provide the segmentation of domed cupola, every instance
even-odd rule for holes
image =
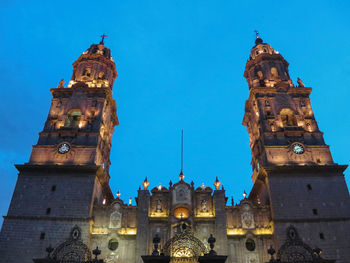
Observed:
[[[251,50],[250,55],[245,68],[244,76],[247,80],[249,88],[266,87],[270,88],[277,87],[285,88],[292,87],[293,85],[289,75],[288,68],[288,62],[276,51],[268,44],[264,43],[258,32],[256,32],[255,44]]]
[[[99,44],[92,44],[73,64],[73,73],[71,81],[69,83],[68,87],[73,87],[71,86],[78,82],[82,82],[88,85],[88,87],[97,88],[108,87],[112,89],[114,81],[117,76],[116,66],[113,59],[111,55],[111,51],[104,44],[104,38],[107,35],[102,35],[102,39]]]

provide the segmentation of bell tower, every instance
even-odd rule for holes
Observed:
[[[347,166],[334,163],[329,147],[323,139],[323,134],[319,129],[311,106],[309,97],[312,89],[304,86],[303,82],[298,78],[297,86],[293,85],[288,72],[288,63],[279,52],[263,41],[258,34],[246,65],[244,75],[249,85],[249,97],[245,104],[245,112],[243,123],[247,128],[249,134],[252,157],[251,163],[253,171],[252,175],[253,185],[249,199],[270,207],[271,211],[271,217],[274,227],[273,240],[278,250],[285,241],[285,234],[289,226],[296,227],[301,237],[312,246],[321,248],[325,258],[333,259],[345,263],[350,256],[350,247],[347,235],[350,231],[350,202],[349,193],[343,173]]]
[[[255,46],[251,49],[251,53],[246,65],[244,76],[247,80],[249,88],[249,97],[245,105],[245,113],[243,123],[247,128],[249,134],[252,156],[253,180],[255,182],[260,166],[276,166],[297,164],[298,165],[326,165],[333,164],[333,160],[328,145],[326,145],[323,138],[323,134],[319,129],[312,110],[309,96],[312,89],[304,86],[303,82],[298,78],[298,85],[294,86],[290,78],[288,70],[288,63],[279,52],[274,50],[270,45],[266,43],[257,35],[255,42]]]
[[[110,177],[109,172],[111,143],[114,129],[118,122],[116,111],[116,103],[112,96],[113,83],[117,76],[116,67],[110,51],[104,44],[103,39],[100,43],[91,45],[73,64],[73,75],[66,88],[62,79],[56,88],[51,89],[52,97],[51,105],[48,116],[43,129],[39,134],[38,142],[34,146],[28,163],[16,166],[19,172],[16,185],[7,216],[4,217],[4,221],[0,236],[0,251],[6,262],[32,262],[32,258],[40,258],[44,256],[46,247],[50,245],[54,246],[66,239],[73,227],[78,227],[81,232],[82,241],[89,246],[90,230],[93,220],[92,213],[94,205],[101,205],[107,200],[113,200],[113,195],[108,184]]]

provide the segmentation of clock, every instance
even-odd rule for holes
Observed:
[[[63,154],[65,154],[69,152],[70,150],[70,145],[67,143],[63,143],[59,145],[58,148],[58,153]]]
[[[302,154],[306,151],[305,150],[303,145],[299,143],[296,143],[292,145],[292,149],[295,154]]]

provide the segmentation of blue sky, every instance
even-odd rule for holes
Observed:
[[[147,175],[152,187],[161,183],[167,187],[170,180],[177,182],[180,168],[180,131],[184,128],[184,165],[185,181],[212,186],[217,175],[227,190],[227,197],[234,196],[236,203],[241,199],[244,188],[248,193],[251,188],[250,152],[248,134],[242,123],[245,101],[248,97],[248,88],[243,75],[245,64],[254,41],[254,29],[259,30],[263,39],[282,54],[290,64],[290,73],[294,83],[299,76],[306,85],[314,88],[311,97],[316,119],[336,162],[342,164],[350,163],[349,150],[349,133],[350,123],[348,104],[350,76],[350,21],[349,17],[350,3],[346,1],[157,1],[29,1],[3,0],[0,4],[0,33],[1,39],[0,68],[1,88],[0,119],[0,171],[2,182],[0,186],[0,215],[6,215],[18,173],[13,165],[27,162],[32,148],[36,142],[48,113],[51,97],[49,89],[56,87],[60,79],[70,80],[73,62],[93,43],[98,43],[100,34],[107,33],[106,46],[110,48],[116,63],[119,76],[114,85],[114,92],[120,124],[115,131],[112,144],[111,188],[115,194],[119,188],[125,201],[136,196],[138,187]]]

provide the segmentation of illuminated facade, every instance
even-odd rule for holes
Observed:
[[[340,263],[345,263],[350,256],[350,243],[347,235],[350,231],[350,199],[343,173],[346,167],[335,163],[314,118],[309,97],[311,90],[298,79],[298,86],[294,86],[288,74],[288,64],[281,55],[258,36],[246,65],[245,75],[249,88],[249,97],[246,103],[243,125],[247,126],[252,154],[253,179],[254,185],[250,193],[239,204],[229,203],[219,180],[213,181],[214,189],[204,185],[196,187],[193,182],[187,183],[181,171],[178,182],[164,186],[160,185],[148,190],[150,184],[146,178],[138,192],[135,206],[123,202],[118,196],[114,198],[109,186],[110,149],[114,128],[118,123],[116,103],[112,97],[112,90],[117,71],[110,50],[104,46],[103,40],[97,45],[93,45],[73,63],[73,76],[66,88],[62,82],[51,92],[53,97],[49,115],[28,163],[16,166],[20,173],[8,213],[5,217],[0,237],[0,253],[7,262],[32,262],[32,258],[42,258],[46,256],[45,249],[51,244],[54,248],[50,255],[60,262],[83,261],[91,258],[90,251],[97,246],[102,250],[101,257],[107,262],[142,263],[141,255],[151,255],[153,248],[152,239],[156,236],[160,237],[159,251],[171,257],[171,262],[197,262],[197,258],[209,251],[207,240],[211,233],[216,237],[215,249],[219,254],[228,256],[227,263],[261,263],[269,261],[268,249],[271,245],[279,251],[277,256],[285,262],[300,258],[310,261],[317,253],[316,246],[322,249],[324,258],[333,259]]]

